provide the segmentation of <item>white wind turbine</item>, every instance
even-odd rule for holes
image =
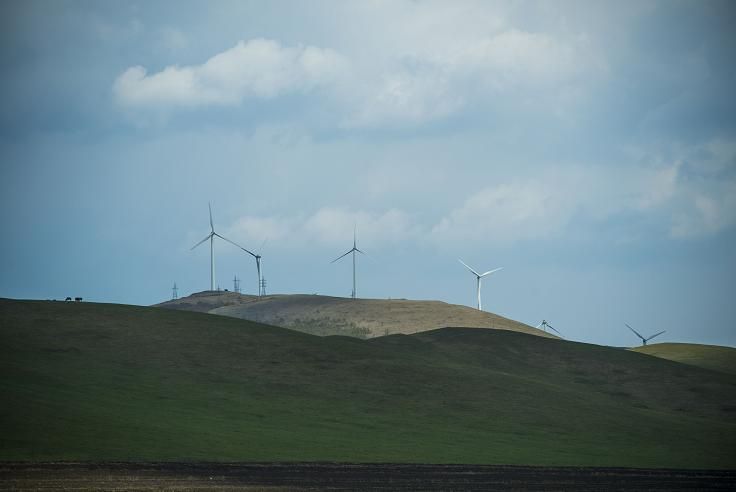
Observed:
[[[259,297],[265,294],[265,290],[263,286],[261,270],[261,260],[262,256],[260,254],[252,252],[249,250],[240,246],[237,246],[241,249],[252,256],[256,262],[258,281],[258,295]],[[267,240],[264,240],[261,246],[261,251],[265,244]]]
[[[486,272],[482,274],[478,273],[460,259],[458,259],[466,268],[476,276],[477,280],[477,292],[478,310],[482,310],[481,295],[481,279],[486,276],[503,269],[503,267],[497,268]]]
[[[541,323],[535,328],[539,329],[542,328],[545,332],[547,327],[548,328],[549,328],[557,333],[561,336],[563,335],[556,329],[550,325],[547,321],[543,319]]]
[[[624,323],[628,328],[642,340],[644,346],[646,346],[648,341],[666,332],[666,330],[664,330],[655,334],[650,336],[651,337],[646,338],[639,333],[631,327],[628,324]]]
[[[210,239],[211,261],[211,289],[209,290],[215,291],[215,271],[214,248],[214,238],[215,236],[228,242],[239,248],[244,249],[239,245],[215,232],[213,224],[212,214],[211,209],[211,205],[212,204],[208,203],[211,232],[202,240],[193,246],[191,249],[191,251],[206,241]]]
[[[348,251],[331,262],[334,263],[340,259],[352,253],[353,276],[353,280],[352,299],[356,299],[357,292],[356,291],[356,272],[355,253],[358,252],[362,254],[366,254],[364,252],[357,248],[356,237],[356,228],[354,231],[354,240],[352,249]]]

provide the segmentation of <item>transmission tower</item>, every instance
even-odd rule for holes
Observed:
[[[266,294],[266,279],[264,278],[263,277],[260,281],[260,289],[259,296],[265,296]]]
[[[235,275],[233,279],[234,285],[233,291],[236,293],[240,293],[240,280]]]
[[[172,299],[178,299],[178,289],[176,283],[174,283],[172,290]]]

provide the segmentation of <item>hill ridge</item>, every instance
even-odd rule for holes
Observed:
[[[634,348],[629,350],[693,366],[700,367],[719,372],[736,375],[736,348],[724,346],[706,344],[663,342]]]
[[[344,335],[368,338],[397,333],[414,333],[449,326],[460,326],[514,331],[552,338],[556,336],[525,324],[496,314],[468,307],[435,300],[381,299],[356,299],[306,294],[296,294],[268,295],[261,298],[229,292],[217,292],[205,291],[181,299],[166,301],[154,306],[174,309],[193,310],[234,317],[288,328],[318,335]]]

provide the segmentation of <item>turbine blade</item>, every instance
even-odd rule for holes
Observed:
[[[211,231],[214,232],[213,220],[212,217],[211,204],[212,203],[208,202],[209,212],[210,223],[211,227]]]
[[[213,233],[213,235],[218,237],[226,241],[242,250],[255,257],[256,255],[250,251],[234,242],[224,237],[217,233]]]
[[[352,248],[351,250],[345,253],[334,260],[330,263],[333,263],[344,257],[353,252]]]
[[[643,340],[647,340],[644,337],[631,327],[627,324],[625,323],[626,326],[640,338]]]
[[[214,234],[212,233],[210,233],[202,240],[189,249],[192,250],[206,241]]]
[[[366,255],[366,253],[361,250],[357,248],[353,248],[356,249],[354,250],[362,254]]]
[[[545,321],[541,322],[535,327],[538,329],[540,329],[545,323],[543,322]]]
[[[561,336],[563,335],[556,329],[548,323],[545,325],[557,333]]]
[[[476,276],[481,277],[481,275],[480,275],[474,270],[464,262],[460,259],[458,257],[458,261],[463,264],[466,268],[476,275]]]
[[[666,330],[664,330],[660,332],[653,335],[648,338],[647,337],[647,342],[648,341],[666,332]]]
[[[498,271],[503,269],[503,267],[500,267],[486,272],[479,276],[483,277]]]

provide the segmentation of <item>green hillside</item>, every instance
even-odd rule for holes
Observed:
[[[226,317],[200,313],[119,305],[0,300],[0,436],[0,460],[175,460],[420,462],[630,466],[690,468],[733,468],[736,463],[736,377],[631,352],[504,331],[454,328],[364,340],[346,337],[320,337]]]
[[[637,352],[691,365],[726,373],[736,375],[736,349],[729,347],[697,344],[677,343],[662,343],[643,346],[632,349]]]

